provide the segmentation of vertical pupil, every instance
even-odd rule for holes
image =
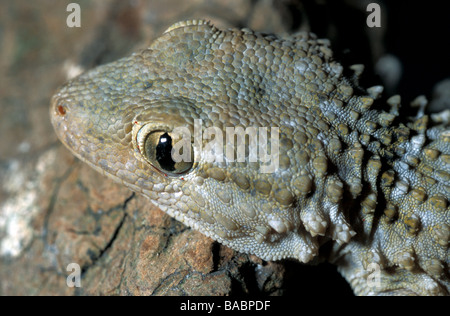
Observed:
[[[166,132],[160,136],[158,144],[156,147],[156,159],[162,168],[167,171],[174,171],[175,169],[174,167],[175,163],[172,158],[171,154],[172,148],[172,139],[168,133]]]

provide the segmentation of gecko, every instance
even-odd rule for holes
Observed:
[[[301,32],[287,36],[258,33],[246,28],[222,30],[203,20],[190,20],[173,24],[147,48],[114,62],[87,71],[60,87],[51,100],[50,115],[57,136],[73,154],[96,170],[148,198],[163,211],[195,230],[237,251],[255,255],[264,260],[292,259],[307,263],[322,258],[336,265],[356,295],[450,295],[449,258],[450,135],[448,110],[432,115],[425,114],[426,97],[420,96],[410,103],[417,113],[413,118],[400,115],[401,96],[383,96],[383,86],[361,87],[358,82],[364,67],[359,64],[345,67],[334,59],[329,40],[317,38],[313,33]],[[265,137],[265,149],[277,162],[275,170],[264,172],[265,162],[252,159],[250,128],[266,128],[278,137]],[[233,138],[214,147],[209,144],[226,134],[227,128],[244,131],[240,147],[232,145],[225,159],[210,159],[211,153],[224,155]],[[244,148],[244,158],[236,161],[237,148]]]

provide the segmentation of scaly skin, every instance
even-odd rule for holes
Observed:
[[[353,65],[354,76],[343,77],[343,67],[333,59],[328,42],[306,33],[284,38],[259,34],[248,30],[220,30],[203,21],[187,21],[173,25],[147,49],[85,73],[64,85],[52,99],[51,118],[59,138],[76,156],[104,174],[146,196],[164,211],[187,225],[236,250],[254,254],[265,260],[294,258],[306,263],[317,257],[323,257],[339,266],[340,271],[359,295],[409,294],[424,295],[450,294],[449,257],[450,134],[447,112],[432,119],[422,113],[427,100],[420,96],[414,103],[419,109],[419,114],[412,121],[398,116],[400,97],[394,96],[383,102],[380,98],[382,87],[360,88],[357,81],[363,66]],[[161,135],[166,132],[173,138],[173,128],[183,126],[194,132],[194,119],[202,119],[203,131],[208,127],[279,127],[279,167],[274,173],[262,173],[257,162],[221,162],[205,162],[206,149],[194,145],[195,163],[165,164],[153,156]]]

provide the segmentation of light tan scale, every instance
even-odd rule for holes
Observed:
[[[328,41],[309,33],[300,33],[284,37],[257,33],[247,29],[221,30],[200,19],[174,24],[146,49],[112,63],[98,67],[79,76],[61,87],[51,101],[51,119],[58,137],[76,156],[97,170],[147,197],[165,212],[196,230],[236,250],[256,255],[265,260],[295,259],[306,263],[315,259],[328,260],[336,264],[357,294],[412,294],[421,295],[450,294],[449,257],[450,133],[448,121],[437,122],[422,113],[427,101],[421,96],[412,103],[419,108],[417,117],[410,119],[400,117],[401,97],[393,96],[383,101],[381,85],[365,89],[357,85],[364,66],[352,65],[353,76],[345,78],[344,67],[334,59]],[[208,159],[212,149],[208,146],[219,130],[225,136],[227,127],[244,129],[266,127],[268,133],[278,130],[278,144],[268,136],[267,152],[278,159],[278,166],[271,172],[263,172],[264,163],[250,161],[250,148],[246,142],[244,161],[237,162],[227,157],[221,161]],[[379,282],[374,286],[367,281],[372,263],[380,268]],[[220,158],[226,152],[228,143],[213,149]],[[172,148],[186,158],[179,161],[174,158]],[[230,151],[237,157],[235,148]]]

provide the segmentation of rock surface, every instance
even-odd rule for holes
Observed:
[[[77,72],[79,66],[86,68],[111,61],[147,44],[173,22],[190,18],[207,18],[219,27],[238,26],[269,32],[289,32],[300,29],[316,29],[307,22],[316,14],[317,2],[287,1],[193,1],[168,0],[127,2],[114,0],[96,1],[78,1],[82,8],[82,28],[72,30],[66,26],[66,1],[7,1],[0,12],[0,67],[2,74],[0,81],[0,295],[217,295],[262,294],[267,295],[324,293],[329,294],[350,294],[349,287],[331,266],[324,264],[309,268],[295,262],[265,262],[255,257],[237,253],[186,227],[163,213],[142,197],[137,196],[78,161],[56,140],[48,116],[49,100],[55,89],[66,80],[67,74]],[[66,267],[71,263],[77,263],[81,269],[81,288],[67,287],[66,280],[70,273]],[[360,1],[349,1],[360,9]]]

